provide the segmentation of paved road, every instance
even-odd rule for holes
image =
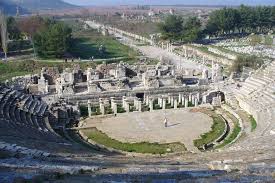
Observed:
[[[160,59],[160,57],[162,57],[166,60],[168,60],[173,64],[177,66],[179,66],[183,68],[190,69],[202,70],[203,68],[207,68],[207,67],[201,64],[201,65],[186,58],[175,55],[175,54],[162,49],[154,46],[139,46],[140,43],[136,41],[132,38],[119,34],[110,30],[109,29],[109,33],[115,37],[118,38],[120,38],[119,41],[124,44],[136,49],[143,53],[144,55],[150,58],[156,59]],[[88,21],[90,22],[85,22],[91,27],[97,29],[100,27],[100,24],[95,23]]]

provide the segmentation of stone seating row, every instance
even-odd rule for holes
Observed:
[[[275,120],[274,122],[275,116],[274,112],[275,110],[275,76],[275,62],[270,63],[265,69],[259,70],[254,74],[249,77],[243,84],[243,85],[237,94],[237,98],[239,101],[240,105],[244,110],[253,115],[257,122],[257,127],[254,133],[253,131],[253,136],[258,137],[265,135],[269,135],[272,130],[275,126]],[[254,146],[258,143],[250,142]]]
[[[27,126],[21,123],[16,123],[13,121],[6,120],[4,119],[0,119],[0,139],[5,140],[6,137],[11,137],[18,140],[23,141],[39,141],[47,143],[48,142],[56,142],[54,143],[64,142],[64,140],[60,137],[54,134],[49,131],[46,132],[42,130],[39,130],[35,127],[33,127]]]
[[[6,87],[0,86],[0,127],[3,133],[0,136],[8,135],[13,136],[21,136],[21,138],[42,139],[47,140],[58,141],[62,138],[49,130],[44,120],[46,113],[47,107],[46,103],[45,103],[33,98],[31,95],[27,95],[21,92],[14,90],[12,90]],[[23,108],[18,106],[18,101],[23,101],[21,100],[25,100]]]
[[[46,111],[47,111],[47,107],[48,107],[46,103],[37,99],[36,99],[31,95],[25,94],[21,92],[7,88],[1,87],[0,90],[0,102],[4,104],[3,105],[13,99],[16,104],[17,105],[22,108],[22,110],[41,116],[43,116]]]
[[[35,125],[37,128],[46,130],[48,131],[45,126],[43,121],[38,121],[41,123],[37,123],[37,118],[40,116],[36,116],[30,113],[27,113],[23,111],[19,112],[21,111],[17,108],[15,101],[16,98],[8,98],[8,99],[0,103],[0,117],[10,120],[25,124],[29,124],[29,126],[31,126]],[[31,116],[32,118],[28,121],[31,121],[32,122],[28,122],[26,116]]]
[[[49,157],[51,154],[46,152],[34,149],[29,149],[25,147],[19,146],[15,144],[11,144],[3,142],[0,141],[0,148],[1,150],[5,150],[10,152],[23,154],[29,156],[37,158],[45,157]]]

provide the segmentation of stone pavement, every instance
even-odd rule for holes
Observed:
[[[199,112],[195,113],[189,112],[189,109],[180,109],[176,110],[162,110],[151,112],[138,113],[134,113],[126,114],[127,113],[120,114],[116,117],[96,119],[91,119],[86,121],[87,126],[91,127],[95,127],[101,131],[105,133],[110,137],[118,140],[124,142],[129,142],[133,143],[138,142],[152,142],[165,143],[180,142],[184,144],[189,151],[198,152],[197,148],[193,144],[193,140],[197,139],[200,135],[211,130],[212,120],[210,117],[205,114]],[[165,116],[168,121],[168,127],[165,127],[164,122]]]

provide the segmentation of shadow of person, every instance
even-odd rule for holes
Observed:
[[[166,127],[171,127],[175,126],[180,125],[180,123],[176,123],[174,124],[169,125]]]

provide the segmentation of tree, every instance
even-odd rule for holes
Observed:
[[[235,32],[237,29],[239,33],[265,33],[273,29],[275,25],[274,17],[275,13],[274,7],[268,6],[249,7],[242,5],[238,9],[230,8],[225,8],[212,12],[206,26],[205,32],[211,35],[223,34],[228,35]]]
[[[167,39],[171,42],[172,41],[179,40],[181,38],[183,29],[183,19],[179,16],[173,15],[169,15],[165,20],[165,22],[160,24],[159,23],[159,28],[161,32],[162,36],[163,39]]]
[[[7,25],[7,21],[6,17],[2,11],[0,11],[0,17],[1,33],[1,38],[2,48],[5,55],[5,61],[7,61],[8,44],[8,38]]]
[[[273,6],[271,10],[270,24],[271,29],[273,26],[274,28],[275,22],[275,6]]]
[[[45,19],[39,16],[31,16],[33,17],[28,17],[20,20],[18,24],[20,30],[28,37],[30,41],[33,46],[34,55],[36,58],[36,50],[35,45],[33,41],[33,37],[40,31],[44,30],[48,28],[50,24],[51,24],[55,21],[49,19]]]
[[[192,42],[196,41],[201,38],[202,33],[201,28],[201,24],[200,20],[196,17],[189,17],[185,22],[183,28],[183,32],[182,39],[187,42]]]
[[[257,69],[261,67],[260,66],[264,63],[262,59],[257,58],[257,57],[253,55],[251,56],[238,56],[236,60],[234,62],[231,68],[231,72],[235,72],[239,73],[242,72],[244,67],[248,67],[253,69]]]
[[[20,40],[21,38],[21,32],[18,27],[18,25],[16,21],[13,17],[8,17],[7,20],[7,28],[9,35],[9,39],[14,40]]]
[[[71,46],[72,34],[72,30],[68,26],[64,24],[59,22],[60,23],[52,23],[48,28],[43,30],[39,32],[34,35],[34,44],[37,49],[37,52],[39,56],[49,58],[60,58],[69,50]]]
[[[18,23],[19,29],[24,33],[31,39],[32,39],[34,35],[38,32],[44,30],[42,29],[46,29],[49,24],[49,22],[41,17],[39,16],[31,16],[33,17],[29,17],[21,19]]]
[[[246,32],[252,29],[253,29],[253,27],[254,15],[252,13],[253,11],[251,7],[246,7],[248,6],[241,5],[239,9],[240,17],[241,18],[240,21],[241,32]]]

